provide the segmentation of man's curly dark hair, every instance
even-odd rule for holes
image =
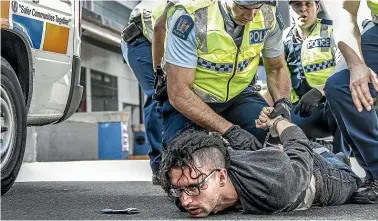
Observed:
[[[181,133],[171,142],[163,153],[160,169],[160,184],[166,193],[171,197],[171,183],[170,170],[173,168],[181,168],[183,172],[186,167],[190,166],[189,169],[193,168],[197,173],[197,177],[192,177],[194,180],[202,176],[206,176],[207,175],[200,171],[200,168],[211,170],[212,169],[217,169],[228,168],[230,163],[230,156],[222,137],[218,134],[208,132],[204,130],[198,130],[190,129]]]

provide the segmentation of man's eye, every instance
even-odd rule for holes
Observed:
[[[197,189],[197,187],[195,186],[191,186],[187,188],[189,191],[196,191]]]
[[[292,6],[296,7],[300,7],[301,6],[301,2],[296,2],[292,4],[294,5]]]
[[[237,5],[238,8],[242,10],[245,10],[245,8],[239,5]]]

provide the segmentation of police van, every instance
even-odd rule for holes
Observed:
[[[80,84],[80,56],[81,32],[80,28],[81,16],[80,0],[25,0],[21,1],[11,0],[1,0],[1,194],[6,193],[15,181],[23,160],[26,141],[27,126],[40,126],[64,121],[75,112],[79,104],[84,89]]]

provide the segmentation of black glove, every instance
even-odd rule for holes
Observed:
[[[167,88],[166,78],[166,74],[163,71],[160,66],[158,66],[155,73],[154,74],[154,92],[153,99],[154,99],[160,103],[162,104],[168,97]]]
[[[307,117],[311,116],[312,113],[315,108],[317,107],[323,96],[321,92],[317,89],[314,88],[312,89],[302,96],[297,105],[294,111],[294,112],[297,116],[298,112],[300,115],[300,117]]]
[[[223,135],[223,136],[229,143],[232,148],[232,149],[237,150],[252,150],[252,151],[260,149],[263,147],[262,145],[255,136],[248,132],[242,129],[237,125],[232,125]]]
[[[281,98],[275,102],[273,107],[274,107],[273,111],[270,113],[269,118],[272,119],[273,119],[281,115],[283,117],[291,121],[291,109],[292,105],[290,101],[286,98]]]

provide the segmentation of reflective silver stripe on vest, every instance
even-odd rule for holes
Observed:
[[[325,24],[321,24],[320,36],[323,38],[329,38],[328,25]],[[321,47],[321,52],[328,52],[330,49],[330,47]]]
[[[239,63],[238,64],[238,72],[242,72],[252,61],[254,58],[249,58]]]
[[[263,13],[265,27],[266,29],[270,29],[272,26],[274,22],[275,17],[275,13],[273,11],[272,7],[270,5],[266,4],[265,4],[261,7],[262,15]]]
[[[234,65],[230,63],[216,63],[208,61],[202,58],[199,58],[197,62],[197,65],[202,68],[216,72],[221,73],[228,73],[232,72],[233,68]]]
[[[142,14],[144,23],[145,24],[146,34],[148,36],[146,36],[149,41],[152,42],[153,29],[152,24],[152,15],[150,11],[146,10],[144,10]]]
[[[308,65],[304,67],[304,69],[306,73],[311,72],[315,72],[329,68],[335,65],[335,64],[334,60],[329,60],[327,61],[326,61],[315,64]]]
[[[194,17],[195,15],[196,32],[196,36],[198,44],[198,49],[203,52],[206,53],[208,49],[207,48],[207,33],[208,13],[208,7],[204,7],[206,8],[202,8],[196,11]]]
[[[213,95],[205,92],[198,88],[194,87],[194,91],[198,97],[200,97],[202,101],[204,101],[206,103],[222,103],[224,102]]]

